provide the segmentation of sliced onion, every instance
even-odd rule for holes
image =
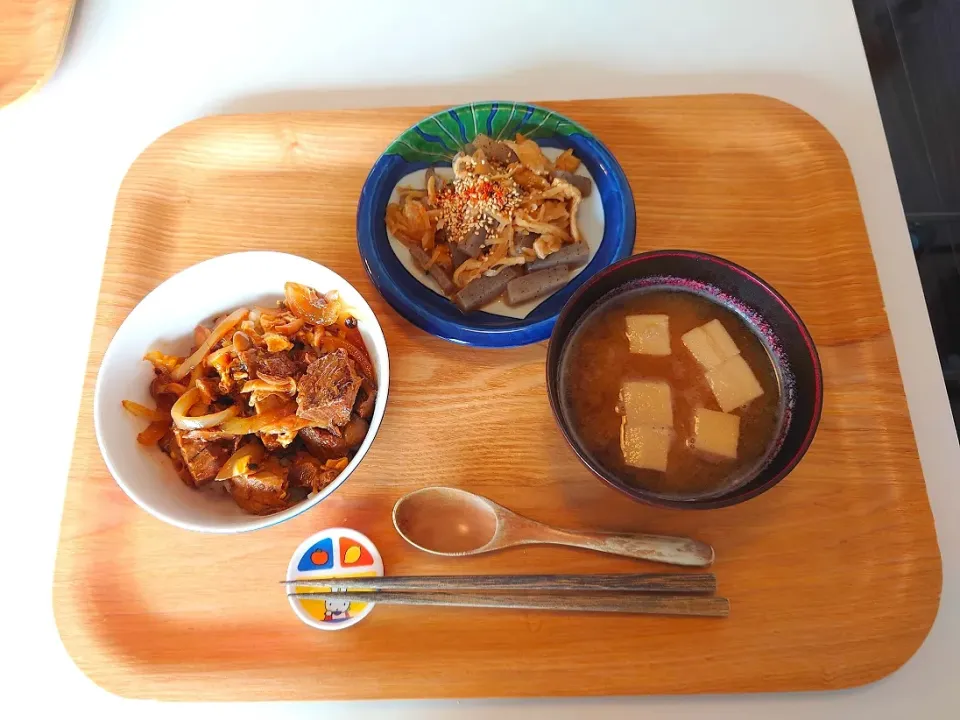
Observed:
[[[209,428],[217,425],[236,416],[239,409],[234,405],[220,412],[195,417],[191,417],[187,415],[191,408],[201,400],[201,394],[199,388],[193,387],[183,394],[172,407],[171,412],[174,424],[179,428],[185,430],[193,430]]]
[[[327,459],[324,464],[324,469],[331,470],[341,471],[346,468],[349,463],[349,459],[346,457],[342,457],[337,459]]]
[[[192,369],[189,376],[189,380],[188,385],[192,386],[196,385],[198,380],[203,376],[204,370],[202,363],[198,365]]]
[[[254,342],[248,334],[242,331],[239,331],[233,334],[233,346],[238,352],[248,350],[254,347]]]
[[[282,447],[287,448],[296,438],[299,430],[314,425],[313,421],[304,420],[293,416],[292,420],[287,420],[283,421],[279,424],[266,427],[261,430],[261,435],[270,435],[272,439]]]
[[[290,336],[302,329],[305,323],[305,321],[301,318],[295,318],[287,323],[274,326],[273,331],[280,334]]]
[[[258,442],[252,441],[242,446],[228,459],[214,479],[221,481],[241,475],[245,475],[258,469],[257,465],[263,458],[265,454],[265,447]]]
[[[228,344],[210,354],[207,359],[207,364],[214,367],[218,361],[219,362],[221,358],[235,351],[236,347],[232,344]]]
[[[202,344],[209,335],[211,330],[201,325],[197,325],[194,330],[194,344],[198,346]]]
[[[285,407],[248,417],[230,419],[224,422],[218,430],[222,433],[228,435],[243,435],[258,432],[262,429],[280,421],[286,416],[294,414],[289,407]]]
[[[136,416],[155,422],[169,422],[170,415],[158,409],[151,409],[145,406],[135,402],[127,400],[123,400],[122,405],[126,410]]]
[[[152,422],[147,428],[137,435],[137,442],[143,445],[153,445],[160,441],[170,428],[170,424],[169,420]]]
[[[158,351],[150,351],[144,356],[144,360],[151,362],[157,368],[167,371],[172,371],[182,362],[180,357],[165,354]]]
[[[294,414],[283,417],[279,421],[265,426],[259,431],[265,434],[273,434],[277,435],[292,434],[291,441],[299,430],[316,425],[314,421],[304,419]]]
[[[181,380],[188,374],[205,358],[211,347],[221,340],[234,326],[246,317],[249,311],[245,308],[239,308],[219,322],[200,347],[171,373],[171,379],[176,380]]]
[[[338,295],[334,293],[329,293],[325,296],[321,295],[314,289],[297,283],[287,282],[285,286],[285,301],[288,308],[295,316],[313,324],[327,326],[336,322],[340,312],[340,304]]]
[[[192,430],[183,434],[185,438],[193,440],[201,440],[207,442],[232,439],[234,435],[227,433],[220,432],[219,430]]]
[[[296,382],[292,377],[278,378],[272,376],[260,377],[256,380],[246,381],[240,391],[244,394],[254,392],[258,392],[264,394],[272,394],[281,393],[293,396],[297,390]]]
[[[173,382],[160,385],[157,389],[157,394],[173,394],[179,396],[186,392],[186,386],[178,383],[171,383]]]

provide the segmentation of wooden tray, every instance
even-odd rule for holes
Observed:
[[[66,40],[76,0],[0,0],[0,107],[13,101],[44,82],[54,71],[60,60]]]
[[[816,690],[862,685],[894,671],[919,647],[935,618],[941,584],[939,552],[891,337],[852,176],[842,150],[822,126],[795,107],[754,95],[580,101],[549,104],[594,131],[621,160],[637,197],[637,251],[680,246],[715,252],[752,268],[780,290],[807,321],[823,357],[826,405],[817,438],[797,471],[772,491],[739,507],[709,512],[664,511],[637,504],[607,488],[579,464],[555,427],[545,393],[543,345],[505,351],[468,349],[434,339],[401,320],[379,297],[362,271],[354,236],[356,200],[369,167],[392,138],[431,108],[213,117],[186,124],[156,141],[133,164],[119,193],[105,267],[65,507],[55,582],[55,610],[63,641],[80,668],[105,688],[125,696],[211,700],[527,696]],[[92,388],[102,354],[119,323],[145,294],[175,272],[218,253],[272,248],[311,257],[340,273],[365,294],[380,318],[391,352],[390,405],[379,436],[358,472],[320,507],[275,528],[235,537],[205,536],[167,527],[126,499],[104,467],[92,431]],[[720,589],[733,603],[729,620],[594,616],[487,610],[436,610],[381,606],[357,627],[338,633],[315,632],[297,621],[278,586],[291,553],[304,537],[325,526],[346,525],[368,534],[379,545],[389,574],[650,571],[654,566],[561,548],[535,548],[455,561],[433,558],[407,547],[391,528],[390,509],[400,494],[430,484],[454,484],[480,492],[524,514],[562,526],[694,535],[715,544]]]

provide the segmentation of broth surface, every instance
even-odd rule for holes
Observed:
[[[567,343],[561,362],[561,394],[571,428],[596,462],[632,484],[667,497],[703,496],[721,492],[740,483],[765,463],[782,418],[778,375],[765,345],[740,316],[711,300],[684,290],[651,287],[623,293],[600,305],[583,318]],[[764,395],[732,413],[741,417],[737,460],[710,460],[692,450],[693,412],[698,407],[721,411],[705,378],[705,372],[681,341],[681,335],[714,319],[719,320],[735,342],[763,389]],[[625,464],[620,444],[621,416],[618,411],[620,388],[624,381],[651,377],[668,381],[672,390],[675,438],[670,448],[666,473],[638,468]],[[626,316],[640,314],[668,314],[672,355],[662,357],[630,353],[626,332]]]

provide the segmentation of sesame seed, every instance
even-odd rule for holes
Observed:
[[[460,242],[480,228],[489,232],[499,225],[493,216],[510,216],[522,202],[522,194],[512,179],[504,178],[494,179],[486,175],[472,175],[464,177],[458,177],[451,183],[446,184],[438,194],[438,206],[440,213],[437,226],[446,228],[448,239],[455,242]]]

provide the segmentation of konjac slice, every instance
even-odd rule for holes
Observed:
[[[559,266],[537,272],[533,272],[514,279],[506,285],[506,298],[509,305],[516,305],[531,301],[554,292],[569,282],[569,272],[565,266]]]
[[[581,193],[584,198],[588,197],[592,191],[593,183],[589,177],[575,174],[570,172],[559,170],[555,170],[552,174],[553,177],[564,181],[576,187]]]
[[[558,266],[559,265],[565,265],[571,268],[580,266],[586,263],[589,258],[590,249],[586,242],[580,242],[567,245],[542,259],[538,259],[528,264],[528,267],[531,272]]]
[[[515,266],[507,266],[496,275],[492,276],[482,275],[468,284],[456,294],[454,299],[462,311],[467,312],[480,307],[496,299],[504,290],[510,281],[520,276],[522,272]]]
[[[432,277],[440,287],[443,293],[447,295],[453,294],[457,289],[453,281],[452,274],[436,263],[431,263],[431,256],[421,248],[416,246],[410,246],[409,249],[411,256],[417,266]]]

